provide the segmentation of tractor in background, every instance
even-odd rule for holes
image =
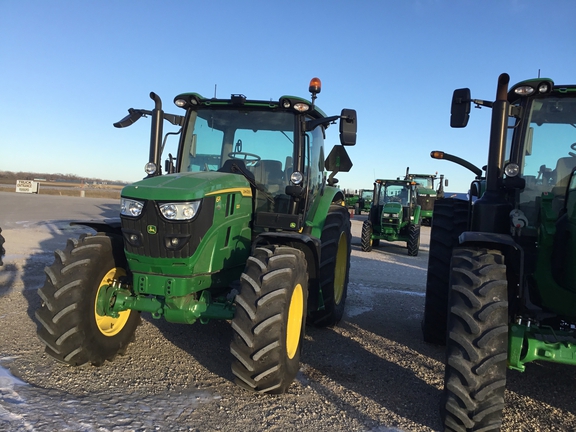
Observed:
[[[336,187],[335,173],[349,171],[352,165],[344,146],[356,144],[357,112],[344,108],[339,115],[328,116],[314,103],[322,85],[317,77],[310,82],[311,100],[285,95],[276,100],[252,100],[239,93],[226,99],[206,98],[197,93],[184,93],[175,97],[174,104],[185,111],[181,116],[163,112],[161,97],[151,92],[154,110],[134,109],[114,126],[121,128],[129,126],[142,117],[151,116],[151,136],[146,178],[122,189],[120,213],[118,220],[76,222],[95,229],[96,234],[69,240],[64,250],[56,251],[54,263],[46,269],[46,280],[39,293],[43,304],[36,312],[39,339],[44,343],[46,353],[69,366],[100,365],[124,353],[134,337],[142,311],[172,323],[192,324],[220,320],[230,320],[234,335],[230,346],[232,370],[237,384],[250,391],[269,394],[285,393],[298,372],[305,325],[334,326],[342,317],[347,294],[351,246],[350,217],[343,192]],[[164,120],[180,127],[177,155],[169,154],[162,170]],[[325,152],[325,129],[339,121],[340,144]]]
[[[361,236],[361,249],[367,253],[380,244],[380,239],[393,242],[398,241],[406,242],[409,256],[418,256],[420,241],[421,209],[416,200],[416,185],[414,181],[383,179],[376,179],[374,188],[372,205],[367,219],[363,222]]]
[[[355,205],[354,209],[355,215],[359,215],[363,212],[369,212],[372,204],[374,191],[373,188],[368,188],[366,189],[360,189],[358,196],[358,199]]]
[[[530,362],[553,362],[576,366],[576,85],[557,85],[551,79],[539,78],[523,81],[509,88],[509,76],[503,73],[498,79],[495,101],[472,99],[468,88],[454,90],[451,113],[451,127],[464,127],[468,122],[471,104],[492,109],[491,127],[487,163],[483,170],[463,159],[440,151],[432,151],[432,158],[449,160],[469,169],[475,174],[470,189],[471,200],[444,199],[436,202],[432,223],[425,303],[422,331],[426,341],[446,345],[446,362],[441,412],[444,428],[448,431],[496,431],[501,428],[507,370],[530,371]]]
[[[431,225],[434,206],[436,200],[444,198],[444,186],[448,186],[448,180],[445,180],[443,173],[438,177],[437,173],[433,174],[414,174],[409,172],[409,167],[407,167],[404,179],[405,180],[415,181],[417,185],[417,202],[421,207],[422,223],[425,225]],[[436,181],[438,182],[436,187]]]

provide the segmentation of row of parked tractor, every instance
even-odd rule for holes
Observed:
[[[380,240],[406,242],[408,256],[417,256],[420,248],[420,233],[422,225],[431,225],[435,200],[444,198],[444,186],[448,184],[443,175],[431,174],[418,174],[410,173],[408,167],[402,180],[399,176],[395,179],[376,179],[372,189],[360,189],[358,194],[346,193],[346,206],[354,210],[354,214],[359,215],[364,211],[368,213],[367,219],[362,223],[361,246],[363,251],[368,252],[380,245]]]
[[[160,98],[151,92],[154,110],[132,109],[116,126],[123,129],[142,117],[151,116],[151,139],[145,179],[123,189],[118,220],[79,222],[94,229],[96,234],[69,241],[64,250],[57,251],[40,293],[42,305],[36,313],[38,334],[49,355],[68,365],[101,364],[126,351],[144,311],[154,318],[186,324],[217,319],[230,321],[234,334],[230,346],[232,368],[237,384],[255,393],[284,393],[297,375],[305,325],[335,326],[343,316],[348,285],[351,247],[350,215],[335,176],[353,167],[345,147],[356,144],[357,111],[344,108],[339,115],[328,116],[314,104],[322,84],[314,78],[309,85],[311,99],[283,96],[276,100],[251,100],[238,93],[226,99],[205,98],[196,93],[182,93],[173,100],[183,114],[165,114]],[[469,89],[457,89],[452,96],[451,127],[467,126],[471,105],[491,109],[492,117],[487,161],[481,168],[461,158],[435,150],[431,157],[452,161],[473,172],[468,201],[449,198],[436,200],[432,216],[418,199],[418,178],[407,172],[404,180],[377,179],[358,211],[365,211],[369,195],[372,200],[362,234],[362,249],[369,250],[382,239],[406,240],[410,256],[418,253],[421,221],[432,218],[425,305],[422,332],[426,342],[446,345],[446,364],[441,414],[446,431],[492,431],[501,428],[507,368],[523,372],[529,362],[546,361],[576,365],[576,85],[557,85],[550,79],[536,78],[509,87],[508,74],[499,76],[495,100],[472,99]],[[179,127],[178,144],[177,154],[165,154],[164,120]],[[325,129],[338,122],[341,143],[324,152]]]

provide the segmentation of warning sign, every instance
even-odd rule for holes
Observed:
[[[23,193],[38,193],[39,185],[39,183],[31,180],[17,180],[16,185],[16,192]]]

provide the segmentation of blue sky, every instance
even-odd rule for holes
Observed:
[[[342,108],[355,108],[358,114],[358,145],[348,149],[354,165],[351,172],[338,175],[341,187],[355,189],[371,187],[375,178],[402,176],[409,165],[412,172],[444,173],[450,182],[449,191],[465,192],[474,175],[467,170],[449,162],[430,159],[430,150],[442,150],[462,157],[481,167],[486,162],[490,109],[473,110],[468,128],[451,130],[448,120],[453,89],[470,86],[473,98],[494,100],[498,74],[508,72],[512,83],[540,75],[563,85],[575,82],[576,3],[572,0],[532,1],[509,0],[287,1],[216,0],[206,1],[63,1],[0,0],[0,170],[49,172],[127,181],[141,180],[148,155],[150,121],[143,119],[127,129],[116,129],[111,124],[123,117],[129,107],[151,109],[150,90],[161,96],[166,112],[181,113],[171,102],[176,94],[191,91],[212,97],[216,86],[219,98],[238,92],[254,99],[276,99],[285,94],[308,97],[308,81],[317,75],[324,85],[316,103],[329,115],[339,114]],[[328,129],[328,147],[338,143],[338,127]]]

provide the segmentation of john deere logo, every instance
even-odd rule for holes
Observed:
[[[148,225],[147,228],[147,233],[153,235],[157,233],[157,229],[156,226],[152,225]]]

